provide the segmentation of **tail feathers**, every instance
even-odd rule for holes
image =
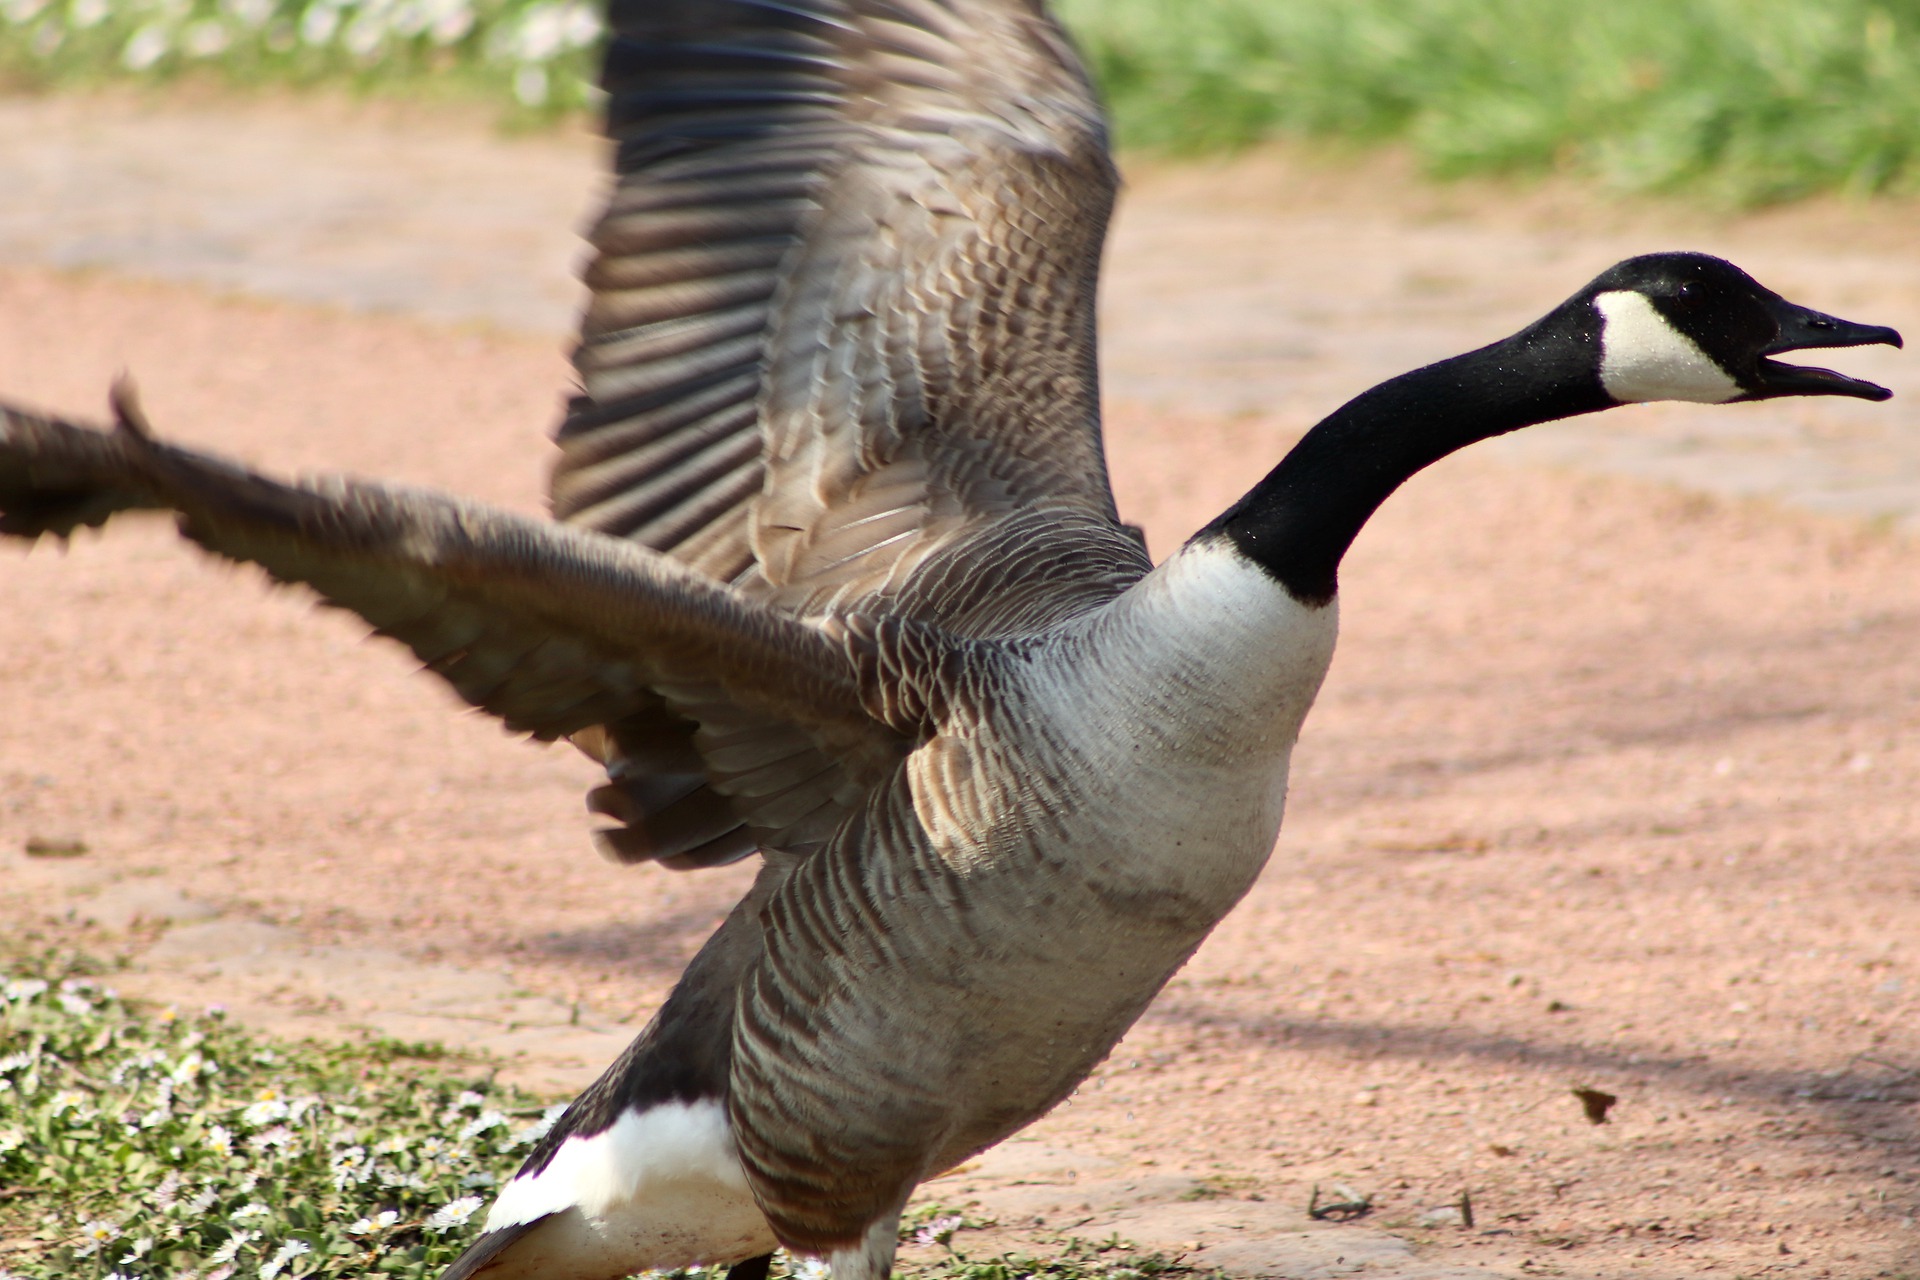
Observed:
[[[486,1232],[464,1252],[442,1273],[440,1280],[463,1280],[505,1266],[510,1260],[502,1256],[552,1214],[529,1221]]]

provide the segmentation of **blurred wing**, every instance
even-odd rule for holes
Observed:
[[[666,558],[627,543],[432,492],[339,478],[289,485],[214,457],[159,443],[131,428],[109,433],[0,408],[0,532],[28,538],[103,522],[117,511],[143,507],[177,510],[183,534],[221,557],[260,564],[278,581],[302,583],[406,645],[465,699],[516,729],[547,740],[661,705],[699,725],[697,765],[757,840],[806,844],[838,826],[839,814],[903,758],[910,733],[877,722],[862,699],[861,671],[874,663],[871,628],[822,628],[781,613]],[[745,731],[755,746],[743,754],[731,740]]]
[[[551,493],[558,518],[639,541],[799,612],[876,605],[973,634],[1031,628],[1111,596],[1148,567],[1138,537],[1117,522],[1099,432],[1094,336],[1094,281],[1115,185],[1099,110],[1065,38],[1035,4],[1004,0],[616,0],[604,77],[619,180],[606,212],[592,232],[591,296],[576,361],[585,391],[563,426]]]
[[[588,237],[593,254],[584,276],[590,295],[574,360],[582,387],[556,437],[562,451],[549,485],[555,518],[641,543],[731,582],[752,567],[746,513],[764,483],[758,415],[764,339],[784,260],[798,241],[846,131],[833,83],[835,49],[812,5],[729,0],[618,0],[609,14],[613,30],[602,73],[618,180],[607,207]]]

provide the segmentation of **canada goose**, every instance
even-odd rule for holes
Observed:
[[[483,1235],[445,1275],[593,1280],[706,1261],[761,1276],[775,1244],[829,1258],[836,1280],[887,1274],[901,1209],[914,1186],[1037,1119],[1086,1076],[1259,874],[1281,823],[1290,750],[1332,656],[1340,559],[1372,511],[1410,474],[1477,439],[1630,401],[1889,395],[1874,385],[1770,356],[1900,338],[1794,306],[1718,258],[1656,254],[1619,263],[1520,334],[1374,387],[1321,422],[1250,492],[1156,569],[1112,506],[1098,427],[1091,303],[1113,179],[1099,114],[1074,56],[1046,16],[1024,0],[619,0],[604,76],[621,180],[598,227],[578,368],[584,388],[561,429],[552,525],[431,492],[341,478],[292,485],[155,439],[125,393],[111,433],[0,407],[0,533],[64,535],[133,508],[170,508],[200,546],[309,586],[404,643],[470,701],[539,739],[571,736],[608,765],[592,806],[622,823],[603,839],[616,858],[696,868],[763,852],[759,876],[644,1032],[548,1133],[494,1203]]]

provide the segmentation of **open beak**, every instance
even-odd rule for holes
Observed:
[[[1903,345],[1900,335],[1893,328],[1854,323],[1792,304],[1777,297],[1769,307],[1780,329],[1777,338],[1762,350],[1758,371],[1764,397],[1791,395],[1845,395],[1875,401],[1890,399],[1892,392],[1887,388],[1826,369],[1785,364],[1765,357],[1806,349],[1884,344],[1899,348]]]

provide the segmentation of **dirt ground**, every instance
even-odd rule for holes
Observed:
[[[1116,1178],[1173,1173],[1203,1263],[1236,1226],[1340,1185],[1373,1197],[1368,1219],[1418,1246],[1410,1261],[1347,1252],[1271,1275],[1920,1276],[1920,548],[1898,531],[1919,508],[1916,384],[1896,353],[1843,360],[1902,392],[1893,404],[1628,410],[1453,458],[1412,482],[1363,534],[1344,575],[1342,648],[1296,755],[1290,816],[1268,873],[1100,1072],[1033,1135]],[[135,524],[0,563],[0,878],[7,922],[141,957],[154,995],[225,1001],[247,971],[261,1021],[285,1030],[374,1022],[416,983],[442,982],[437,1015],[535,1039],[581,1035],[570,1070],[591,1075],[655,1004],[744,883],[741,868],[691,875],[611,868],[588,850],[584,759],[507,740],[351,622],[185,552],[160,524]],[[1920,242],[1912,209],[1813,208],[1748,221],[1587,203],[1577,192],[1424,188],[1388,164],[1332,171],[1269,155],[1206,171],[1141,169],[1113,258],[1110,443],[1121,506],[1162,554],[1246,487],[1311,419],[1382,375],[1504,333],[1635,248],[1719,247],[1798,300],[1859,319],[1920,327]],[[63,224],[118,236],[106,206],[48,209],[41,250],[22,249],[31,221],[1,193],[0,396],[94,413],[114,372],[132,369],[160,429],[286,469],[348,469],[432,483],[537,510],[547,429],[567,372],[550,323],[517,333],[489,310],[519,296],[500,260],[446,254],[448,289],[413,285],[377,305],[436,316],[431,323],[242,269],[250,254],[307,255],[302,282],[326,276],[275,204],[248,224],[219,187],[222,276],[147,269],[169,253],[62,256]],[[218,115],[0,110],[0,150],[68,194],[113,189],[45,140],[60,127],[109,156],[118,118],[144,166],[166,168],[144,129],[215,137]],[[343,172],[398,126],[326,109],[250,118],[264,155],[312,147]],[[470,123],[402,120],[409,138],[522,175],[562,172],[592,152],[573,140],[495,142]],[[1110,1222],[1056,1198],[1035,1209],[1060,1230]],[[319,987],[261,959],[292,950],[322,958]],[[339,263],[382,225],[373,214],[325,242]],[[1608,1124],[1587,1124],[1574,1087],[1616,1095]],[[77,858],[27,857],[28,842],[86,844]],[[489,278],[484,306],[454,295]],[[1474,1226],[1448,1207],[1471,1191]]]

